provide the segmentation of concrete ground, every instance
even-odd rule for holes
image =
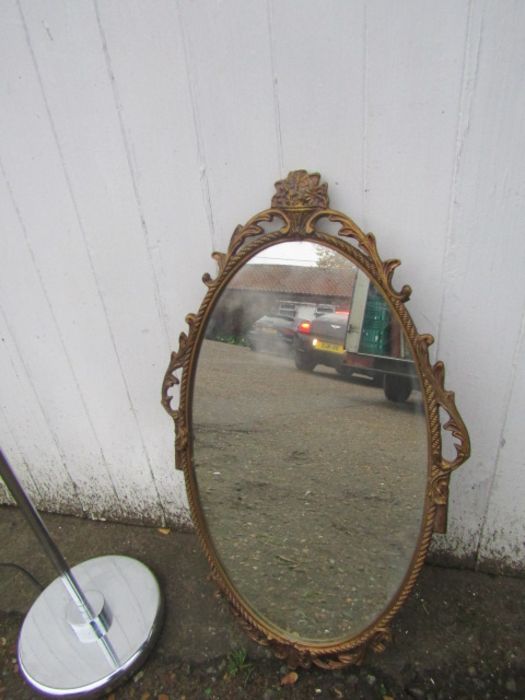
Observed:
[[[127,684],[112,692],[111,700],[191,700],[195,698],[248,698],[266,700],[277,698],[425,698],[429,700],[472,698],[525,698],[525,580],[430,566],[426,567],[411,598],[394,623],[392,643],[382,655],[370,655],[363,666],[335,672],[300,670],[293,685],[280,685],[288,670],[265,650],[249,641],[208,579],[208,567],[194,535],[142,527],[87,521],[69,517],[44,515],[45,523],[71,565],[92,557],[107,554],[124,554],[140,559],[156,573],[166,597],[166,613],[161,637],[145,666]],[[16,639],[22,618],[39,592],[29,579],[12,567],[0,566],[0,700],[30,699],[38,697],[19,679],[16,663]],[[45,585],[56,576],[17,509],[0,506],[0,564],[15,563],[27,569]]]

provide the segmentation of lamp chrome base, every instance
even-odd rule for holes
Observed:
[[[59,576],[39,596],[29,611],[21,628],[18,645],[18,661],[23,678],[38,692],[46,696],[63,698],[98,697],[120,683],[136,671],[144,661],[159,633],[162,621],[162,597],[156,578],[144,564],[130,557],[112,555],[91,559],[73,567],[71,571],[92,604],[94,618],[88,619],[72,607],[71,597]]]

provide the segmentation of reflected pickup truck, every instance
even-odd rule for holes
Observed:
[[[382,385],[387,399],[394,402],[403,402],[408,399],[413,389],[419,389],[419,381],[408,342],[400,325],[394,316],[387,301],[375,287],[364,272],[359,271],[354,289],[344,345],[345,352],[341,359],[341,373],[348,376],[354,373],[367,375],[373,378],[376,384]]]

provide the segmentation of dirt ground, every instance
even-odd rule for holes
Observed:
[[[134,556],[148,565],[157,574],[166,598],[166,614],[161,638],[144,667],[125,685],[114,691],[111,700],[149,700],[238,699],[259,700],[331,698],[458,700],[491,698],[512,700],[525,697],[525,579],[507,577],[429,566],[423,571],[414,594],[394,622],[392,643],[383,654],[369,656],[362,667],[350,667],[336,673],[302,669],[294,686],[279,685],[287,670],[282,663],[248,640],[208,579],[208,568],[194,535],[172,532],[165,534],[150,528],[87,521],[69,517],[45,515],[45,522],[71,564],[109,552]],[[0,567],[0,700],[29,700],[37,697],[18,676],[16,661],[16,639],[22,619],[38,592],[24,575],[9,567]],[[37,548],[34,537],[16,509],[4,507],[0,509],[1,562],[17,563],[29,570],[45,585],[55,577],[50,565]]]

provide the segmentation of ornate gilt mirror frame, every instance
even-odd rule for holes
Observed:
[[[226,253],[212,253],[219,269],[215,279],[205,273],[203,280],[208,290],[197,314],[190,314],[185,318],[190,330],[180,334],[178,351],[172,353],[162,386],[162,404],[175,423],[175,466],[183,470],[193,521],[216,582],[251,637],[262,644],[271,646],[278,657],[285,659],[291,667],[314,665],[328,669],[361,663],[367,650],[382,651],[390,638],[390,623],[407,598],[423,565],[433,532],[444,533],[446,528],[449,480],[451,473],[470,456],[469,435],[455,405],[454,392],[444,389],[445,370],[442,362],[431,363],[428,350],[434,339],[430,334],[418,334],[405,305],[412,291],[407,284],[398,291],[392,285],[393,274],[401,261],[393,259],[383,261],[378,252],[374,235],[364,233],[347,215],[329,208],[327,184],[320,184],[320,175],[301,170],[290,173],[287,178],[276,183],[276,192],[269,208],[255,215],[244,225],[236,226]],[[192,456],[192,393],[197,361],[207,322],[221,294],[237,271],[257,253],[277,243],[305,240],[324,245],[340,253],[365,272],[381,291],[406,335],[417,367],[426,417],[429,463],[422,526],[414,554],[401,585],[386,608],[372,623],[354,637],[333,643],[309,643],[287,638],[283,631],[259,617],[233,586],[214,548],[200,503]],[[451,432],[456,457],[447,460],[442,453],[442,430]],[[177,409],[173,408],[170,390],[180,382],[180,403]],[[340,226],[334,235],[321,230],[323,218]],[[442,426],[439,409],[448,414],[448,420]],[[182,369],[181,380],[176,374]]]

